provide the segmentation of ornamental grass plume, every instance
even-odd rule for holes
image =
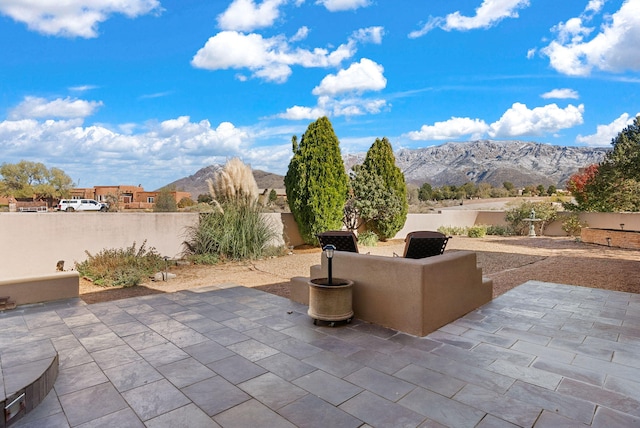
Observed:
[[[220,203],[231,201],[240,201],[248,203],[253,203],[257,201],[258,197],[258,187],[254,177],[250,166],[245,164],[238,158],[233,158],[228,160],[223,169],[215,173],[213,179],[208,179],[207,182],[211,196]]]

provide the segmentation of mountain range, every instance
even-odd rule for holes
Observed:
[[[451,142],[436,146],[417,149],[401,149],[395,152],[396,164],[404,173],[407,182],[419,186],[426,182],[435,187],[446,185],[460,185],[470,181],[475,183],[486,182],[500,188],[504,182],[510,182],[517,187],[523,187],[527,185],[554,185],[560,188],[564,187],[569,177],[581,168],[602,161],[609,149],[605,148],[558,146],[534,142],[478,140],[464,143]],[[200,194],[209,192],[206,180],[223,166],[212,165],[201,169],[193,175],[178,180],[169,184],[180,190],[189,191],[194,199]],[[284,189],[284,176],[254,169],[253,174],[260,189]],[[343,160],[347,169],[364,161],[366,153],[345,155]]]

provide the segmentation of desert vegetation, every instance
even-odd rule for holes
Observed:
[[[153,247],[147,249],[145,240],[136,250],[136,242],[129,247],[122,249],[105,249],[94,255],[86,251],[88,257],[85,261],[75,264],[75,269],[84,277],[91,280],[94,284],[107,287],[114,286],[126,287],[139,285],[155,273],[163,269],[166,263],[163,257],[159,255]]]
[[[214,264],[221,260],[253,259],[263,256],[269,251],[278,251],[268,248],[275,237],[275,232],[265,217],[261,215],[262,208],[258,202],[258,189],[250,168],[239,159],[235,158],[229,160],[223,169],[215,174],[214,178],[208,181],[211,198],[210,204],[215,208],[210,212],[200,214],[200,222],[187,230],[187,238],[184,243],[186,250],[186,256],[196,263],[203,264]]]

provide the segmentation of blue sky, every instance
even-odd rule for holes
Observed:
[[[301,136],[310,122],[323,115],[330,117],[344,154],[366,151],[377,137],[388,137],[395,149],[428,147],[450,141],[468,141],[476,139],[523,140],[570,146],[604,146],[640,112],[640,0],[454,0],[448,1],[392,0],[65,0],[0,0],[0,162],[14,163],[24,159],[63,169],[80,186],[131,184],[153,189],[235,156],[256,168],[284,175],[291,155],[291,136]]]

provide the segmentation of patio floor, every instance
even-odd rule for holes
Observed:
[[[355,320],[352,324],[333,327],[315,326],[306,313],[307,307],[246,287],[208,288],[88,305],[77,299],[21,308],[0,314],[0,359],[18,344],[33,343],[35,347],[50,340],[59,354],[60,368],[56,384],[41,405],[11,427],[333,427],[532,427],[640,427],[640,295],[530,281],[496,298],[492,302],[422,339]]]

